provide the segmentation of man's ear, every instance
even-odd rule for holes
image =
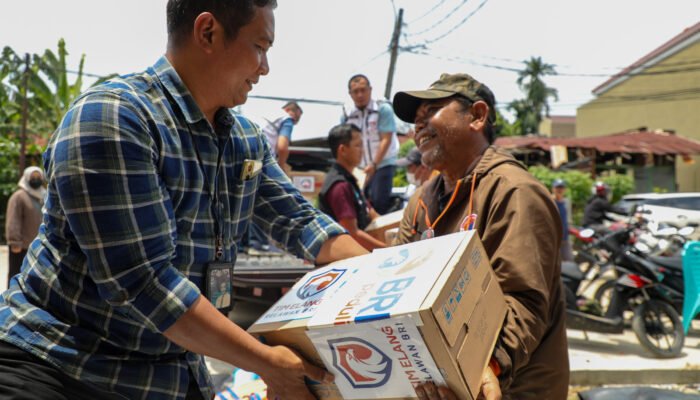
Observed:
[[[489,114],[489,106],[483,101],[480,100],[472,104],[471,113],[473,118],[470,124],[473,129],[478,131],[483,129],[486,125]]]
[[[195,45],[200,48],[209,55],[213,50],[215,41],[222,39],[224,33],[221,26],[213,15],[209,12],[202,12],[195,20],[193,26],[193,37]]]

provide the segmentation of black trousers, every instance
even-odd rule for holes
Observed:
[[[14,253],[8,248],[9,256],[8,282],[11,277],[19,273],[24,259],[27,253],[27,249],[23,249],[18,253]]]
[[[126,397],[111,393],[101,391],[92,386],[83,383],[68,376],[48,363],[17,347],[4,342],[0,341],[0,400],[127,400]],[[203,398],[190,372],[190,383],[186,400],[202,400]]]

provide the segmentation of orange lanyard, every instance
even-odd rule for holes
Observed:
[[[427,206],[422,199],[419,199],[419,203],[415,210],[413,217],[413,225],[412,234],[417,234],[417,217],[419,208],[423,208],[424,212],[424,220],[427,228],[426,231],[433,231],[438,223],[451,207],[457,195],[463,180],[459,180],[456,185],[451,197],[446,206],[434,222],[431,222],[428,215],[428,210]],[[467,217],[464,224],[462,224],[461,229],[465,230],[467,226],[474,222],[475,216],[472,217],[473,196],[475,188],[476,174],[474,172],[472,182]]]

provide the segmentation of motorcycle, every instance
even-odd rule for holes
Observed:
[[[679,355],[684,344],[683,329],[679,315],[674,307],[670,298],[660,285],[659,276],[644,259],[630,250],[630,240],[635,227],[633,226],[606,234],[597,242],[611,254],[611,260],[620,276],[615,280],[611,294],[609,307],[603,312],[600,306],[595,307],[595,302],[576,295],[585,276],[576,263],[562,262],[562,281],[566,298],[567,310],[567,327],[571,329],[614,334],[622,334],[625,327],[623,312],[628,309],[633,310],[632,328],[641,345],[659,358],[671,358]]]

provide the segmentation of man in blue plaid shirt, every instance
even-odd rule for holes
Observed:
[[[211,399],[211,382],[201,355],[209,355],[258,374],[268,383],[270,399],[313,399],[304,383],[304,376],[319,381],[333,379],[328,373],[306,362],[288,348],[262,345],[223,315],[203,295],[207,272],[214,261],[235,263],[236,244],[251,220],[290,251],[319,264],[365,253],[342,229],[302,198],[271,156],[268,144],[254,125],[228,109],[244,103],[255,82],[269,71],[266,54],[274,39],[274,0],[169,0],[167,8],[169,42],[167,53],[145,72],[118,78],[88,90],[76,100],[53,135],[45,155],[49,191],[39,235],[32,244],[20,274],[13,277],[7,290],[0,299],[0,397],[4,399]]]

